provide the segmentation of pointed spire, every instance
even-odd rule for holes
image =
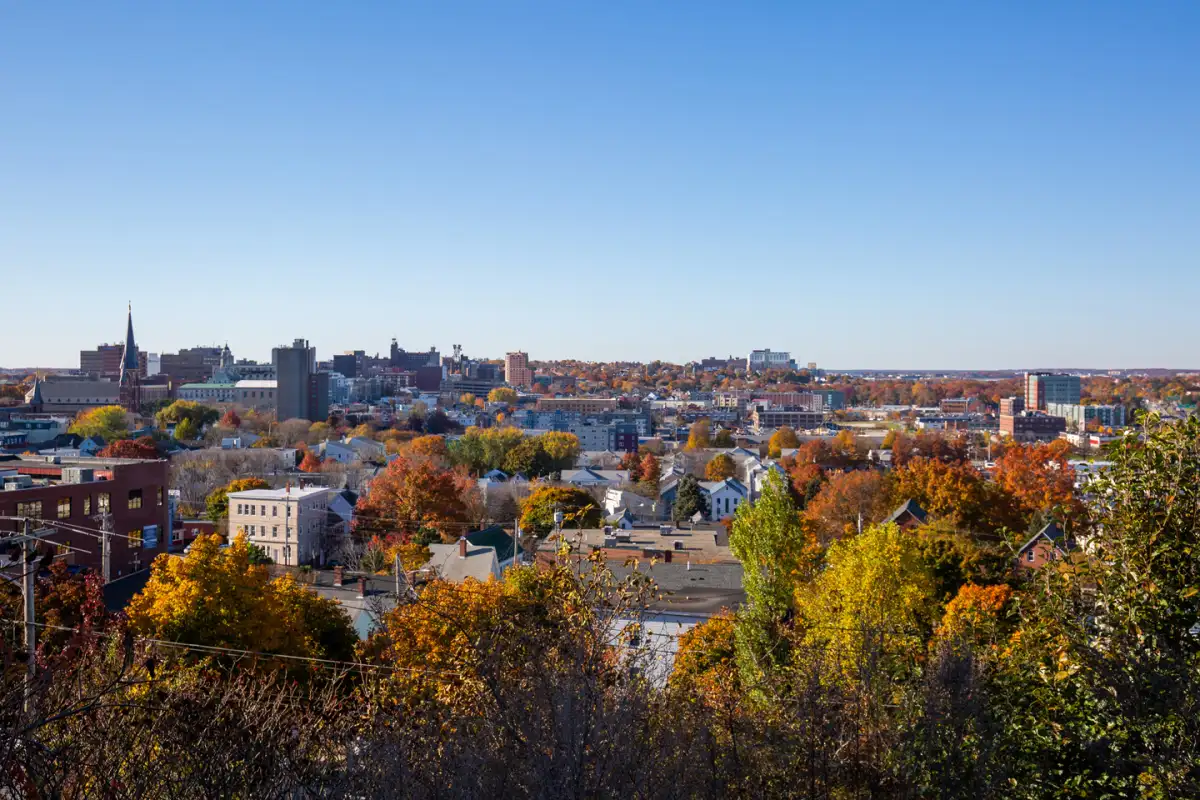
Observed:
[[[124,350],[122,358],[122,370],[123,374],[127,370],[138,371],[140,366],[137,347],[135,341],[132,320],[131,302],[129,305],[127,321],[127,331],[125,339]]]
[[[41,406],[44,402],[41,391],[41,378],[40,373],[35,373],[35,378],[32,390],[26,400],[26,404],[33,406]]]

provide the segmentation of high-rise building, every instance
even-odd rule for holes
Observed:
[[[204,382],[210,379],[216,371],[224,366],[224,354],[228,353],[228,348],[200,346],[182,349],[177,353],[163,353],[159,360],[159,372],[167,376],[176,385]]]
[[[310,347],[308,341],[303,339],[295,339],[291,346],[282,346],[272,349],[272,361],[276,368],[277,378],[277,420],[282,421],[295,418],[314,420],[310,413],[309,407],[312,378],[315,373],[315,348]]]
[[[1079,376],[1044,372],[1026,373],[1025,406],[1027,410],[1038,410],[1045,411],[1049,403],[1079,404],[1081,397],[1081,382]]]
[[[117,381],[121,376],[125,348],[123,343],[101,344],[92,350],[80,350],[80,371],[98,379]],[[143,377],[147,376],[148,362],[148,357],[146,353],[139,351],[138,356],[139,368]]]
[[[361,350],[356,350],[334,355],[332,359],[333,371],[337,372],[347,378],[354,378],[365,374],[364,364],[365,352]]]
[[[516,351],[507,353],[505,357],[505,381],[512,386],[527,388],[533,383],[533,371],[529,368],[528,353]]]
[[[136,413],[140,410],[142,395],[141,385],[146,366],[145,354],[141,353],[139,359],[139,352],[136,345],[132,323],[131,305],[127,317],[127,328],[122,357],[119,381],[120,386],[119,391],[120,404],[129,412]]]
[[[773,351],[769,349],[751,351],[746,362],[746,369],[750,372],[757,372],[775,369],[788,369],[794,367],[794,363],[791,358],[789,353],[785,351]]]

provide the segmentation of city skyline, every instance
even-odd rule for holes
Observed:
[[[685,361],[766,347],[789,349],[801,361],[849,369],[1019,369],[1031,365],[1189,369],[1200,323],[1190,306],[1199,289],[1200,63],[1192,55],[1200,7],[1083,4],[955,8],[766,6],[757,12],[720,5],[505,8],[475,3],[339,8],[297,2],[285,10],[214,4],[186,7],[8,5],[0,29],[0,100],[15,123],[0,130],[0,263],[15,297],[43,296],[50,283],[72,289],[72,321],[3,348],[5,366],[71,366],[81,348],[119,339],[113,311],[132,300],[148,350],[161,353],[212,341],[261,361],[280,343],[305,335],[324,353],[383,348],[393,335],[411,349],[462,343],[471,355],[526,350],[536,359]]]

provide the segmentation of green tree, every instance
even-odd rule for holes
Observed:
[[[731,432],[727,429],[723,427],[718,429],[712,439],[713,446],[719,448],[731,448],[735,446],[734,438]]]
[[[177,424],[185,419],[189,421],[194,428],[198,432],[206,426],[216,423],[220,419],[221,413],[216,409],[195,401],[177,400],[155,414],[155,418],[159,427],[167,427],[172,424]]]
[[[708,498],[701,489],[697,480],[694,476],[689,474],[681,477],[676,488],[676,496],[672,509],[672,518],[677,524],[688,521],[698,512],[707,517],[709,513],[709,502]]]
[[[107,442],[128,438],[129,429],[128,416],[125,410],[119,405],[110,405],[89,410],[80,413],[70,427],[69,432],[86,438],[96,436],[102,437]]]
[[[199,434],[199,430],[190,418],[185,417],[176,424],[174,430],[174,438],[180,441],[192,441],[196,439]]]
[[[738,613],[736,628],[736,648],[739,671],[743,684],[758,687],[763,679],[787,661],[787,647],[782,623],[792,606],[792,594],[803,554],[806,537],[797,508],[781,476],[769,471],[760,498],[753,504],[738,505],[729,536],[730,549],[743,566],[743,586],[747,601]]]
[[[585,528],[598,526],[602,520],[601,510],[592,496],[582,489],[562,486],[543,486],[536,489],[522,501],[520,523],[523,531],[540,536],[544,536],[554,530],[554,512],[561,511],[564,515],[563,528]]]

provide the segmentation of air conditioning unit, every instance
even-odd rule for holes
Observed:
[[[32,476],[26,475],[7,476],[4,480],[3,487],[4,491],[11,491],[32,488],[33,484],[33,480]]]
[[[62,483],[73,484],[89,483],[94,481],[94,472],[93,468],[76,467],[70,467],[62,469]]]

